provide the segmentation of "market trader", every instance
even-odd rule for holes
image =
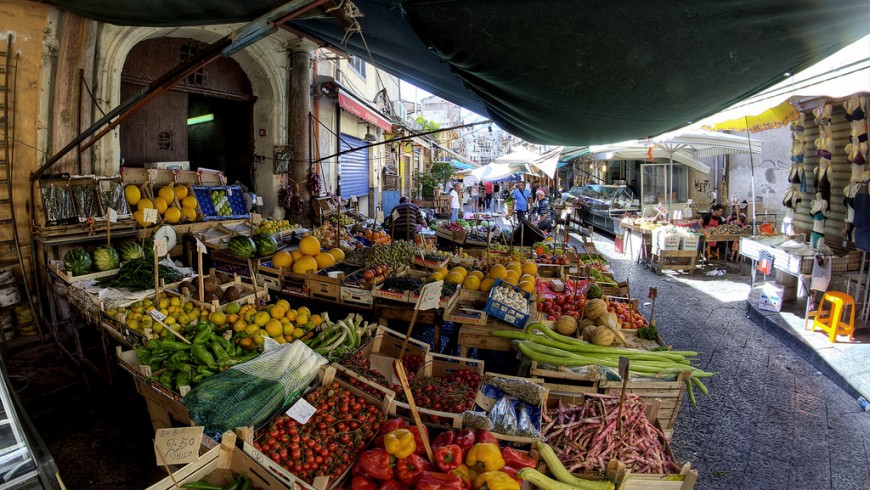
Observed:
[[[459,194],[461,187],[460,183],[455,183],[449,195],[449,200],[451,211],[451,222],[456,222],[458,219],[461,206]]]
[[[514,190],[512,196],[515,202],[515,211],[519,220],[522,220],[525,216],[528,210],[528,201],[530,197],[529,191],[525,189],[525,183],[521,180],[518,185]]]
[[[724,219],[722,217],[724,206],[717,204],[711,207],[711,212],[703,214],[699,222],[699,226],[701,230],[708,228],[716,227],[724,223]],[[706,242],[710,247],[714,247],[718,250],[718,254],[720,257],[724,255],[727,242]]]
[[[391,237],[395,240],[413,240],[416,235],[423,227],[428,226],[419,207],[410,201],[409,197],[402,195],[398,205],[394,207],[391,213],[392,221]]]

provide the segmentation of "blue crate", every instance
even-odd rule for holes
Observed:
[[[245,213],[245,203],[241,187],[239,186],[192,186],[196,198],[203,215],[203,220],[207,221],[214,220],[243,219],[247,218],[251,215]],[[232,214],[223,216],[217,214],[211,199],[210,195],[212,191],[222,191],[227,194],[228,201],[232,210]]]
[[[493,316],[513,326],[520,328],[524,328],[530,317],[531,311],[531,307],[530,302],[531,294],[523,290],[517,286],[512,285],[497,278],[490,291],[490,295],[485,306],[485,311],[488,315]],[[514,308],[493,299],[493,292],[502,285],[512,288],[523,295],[527,302],[527,313],[524,314]]]

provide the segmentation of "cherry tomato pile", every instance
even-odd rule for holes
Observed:
[[[398,393],[403,391],[400,384],[394,384],[378,371],[371,369],[370,361],[364,350],[360,350],[343,360],[341,364],[345,367],[361,376],[366,378],[381,386],[393,389],[394,391]],[[423,365],[424,360],[422,356],[418,355],[405,355],[402,361],[409,383],[413,380]],[[363,391],[378,397],[382,395],[377,389],[362,382],[339,371],[339,376]]]
[[[254,447],[295,475],[310,483],[318,476],[338,477],[356,461],[359,454],[378,433],[381,424],[385,418],[379,407],[368,403],[361,397],[356,397],[335,382],[318,388],[305,397],[318,411],[303,425],[283,414],[272,421],[267,429],[258,434]]]
[[[585,297],[563,294],[553,298],[548,298],[537,303],[537,309],[547,321],[555,321],[562,316],[567,315],[576,318],[580,318],[587,302]]]
[[[535,259],[535,263],[541,264],[560,265],[570,265],[569,259],[566,255],[558,254],[545,254],[538,255]]]
[[[622,328],[627,329],[637,329],[646,326],[646,321],[642,314],[636,311],[632,310],[629,304],[620,302],[611,302],[608,306],[608,310],[616,314],[618,319],[623,320]]]
[[[449,231],[463,231],[463,229],[461,225],[457,223],[449,222],[444,222],[446,223],[441,223],[439,226]]]
[[[450,375],[438,377],[422,376],[409,383],[417,406],[438,411],[460,414],[464,411],[473,409],[475,397],[480,386],[481,376],[476,370],[458,370]],[[443,423],[442,417],[434,415],[428,415],[428,421],[435,424]],[[407,401],[403,392],[398,392],[398,401]],[[427,414],[421,414],[426,420]]]

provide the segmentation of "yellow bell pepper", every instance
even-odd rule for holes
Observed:
[[[386,452],[394,456],[399,459],[406,458],[413,454],[416,449],[416,445],[413,433],[406,429],[398,429],[388,433],[384,437],[384,445]]]
[[[490,472],[499,470],[505,466],[505,462],[501,454],[499,446],[493,443],[479,443],[472,446],[466,456],[466,464],[469,468],[484,472]]]
[[[491,471],[479,474],[474,481],[473,488],[477,490],[520,490],[520,487],[516,480],[515,480],[506,473],[501,471]]]

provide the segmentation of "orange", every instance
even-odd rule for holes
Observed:
[[[238,314],[228,314],[226,318],[227,322],[228,323],[233,324],[239,320],[239,318]]]
[[[304,306],[299,308],[298,308],[296,312],[300,315],[305,315],[309,317],[311,316],[311,312],[309,308]]]
[[[265,326],[265,328],[269,336],[274,338],[278,336],[283,335],[283,325],[277,320],[273,319],[268,322]]]
[[[308,316],[304,314],[299,314],[296,319],[296,325],[299,326],[303,326],[307,324],[309,320]]]
[[[279,319],[283,318],[285,314],[285,310],[281,307],[276,305],[271,308],[270,313],[271,317],[274,319]]]
[[[321,252],[321,246],[319,241],[316,237],[312,236],[307,236],[300,240],[299,247],[300,252],[305,255],[309,256],[313,256]]]
[[[322,317],[317,314],[315,314],[311,316],[309,321],[315,324],[315,326],[319,326],[323,321]]]
[[[233,330],[238,333],[243,331],[246,329],[247,325],[243,320],[239,320],[234,323],[233,324]]]
[[[274,303],[278,306],[281,306],[285,311],[289,311],[290,309],[290,305],[288,301],[284,299],[280,299]]]

